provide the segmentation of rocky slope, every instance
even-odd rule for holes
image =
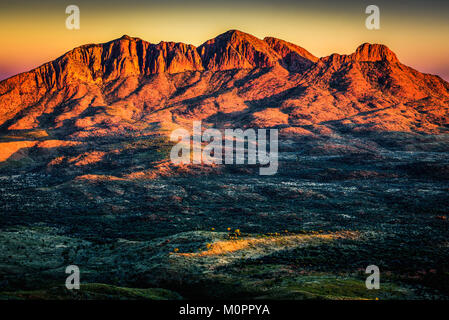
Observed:
[[[17,75],[0,83],[0,130],[60,129],[59,135],[92,136],[140,131],[147,122],[179,125],[185,119],[197,118],[238,125],[278,126],[289,128],[286,132],[302,132],[311,126],[328,131],[339,125],[351,130],[383,130],[390,131],[443,132],[447,130],[448,118],[449,84],[437,76],[423,74],[400,63],[396,55],[384,45],[363,44],[351,55],[333,55],[318,59],[301,47],[275,38],[260,39],[239,31],[231,30],[208,41],[197,48],[183,43],[163,42],[155,44],[126,36],[103,44],[82,46],[70,51],[59,58],[29,72]]]

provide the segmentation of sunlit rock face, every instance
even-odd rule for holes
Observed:
[[[328,57],[318,58],[300,46],[272,37],[261,39],[237,30],[231,30],[203,43],[198,47],[184,43],[162,42],[155,44],[127,36],[102,44],[90,44],[73,49],[60,57],[35,69],[0,82],[0,130],[55,129],[60,137],[84,138],[92,136],[138,134],[146,122],[158,123],[160,127],[175,127],[193,119],[214,120],[214,125],[222,125],[292,128],[286,132],[309,132],[311,125],[322,126],[331,131],[338,127],[357,132],[374,131],[389,131],[439,133],[446,132],[448,121],[449,84],[437,76],[423,74],[400,63],[396,55],[388,47],[378,44],[362,44],[350,55],[334,54]]]

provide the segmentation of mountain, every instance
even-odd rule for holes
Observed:
[[[153,44],[140,39],[127,36],[102,44],[90,44],[73,49],[60,57],[35,69],[0,82],[0,131],[5,135],[35,134],[39,129],[57,140],[81,140],[96,137],[137,136],[160,132],[169,132],[173,127],[184,126],[191,127],[191,121],[196,118],[217,127],[278,127],[282,134],[292,137],[343,135],[349,132],[356,134],[390,132],[399,132],[423,134],[445,134],[449,128],[449,84],[437,76],[424,74],[402,64],[394,52],[384,45],[363,43],[350,55],[335,54],[319,58],[297,45],[271,37],[261,39],[237,30],[231,30],[203,43],[198,47],[184,43],[164,42]]]
[[[420,73],[400,62],[400,57],[384,45],[364,43],[348,55],[335,54],[319,58],[297,45],[271,37],[261,39],[233,29],[197,47],[185,43],[163,42],[155,44],[127,36],[102,44],[90,44],[73,49],[62,56],[35,69],[0,82],[0,299],[221,299],[449,299],[448,195],[449,167],[449,84],[437,76]],[[170,160],[173,143],[167,138],[176,127],[192,128],[193,120],[202,120],[202,128],[279,128],[279,151],[274,175],[261,175],[259,165],[175,164]],[[373,262],[389,277],[380,290],[367,290],[361,272]],[[81,269],[81,290],[66,290],[62,281],[69,264]]]

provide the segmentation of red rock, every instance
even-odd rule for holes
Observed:
[[[213,39],[207,41],[198,48],[206,70],[225,70],[245,68],[249,69],[259,67],[271,67],[278,63],[280,57],[277,52],[270,47],[268,43],[253,36],[237,30],[231,30],[220,35]]]
[[[180,125],[191,127],[191,120],[200,119],[216,126],[243,127],[252,125],[284,128],[290,126],[295,129],[283,131],[302,133],[316,125],[321,129],[313,134],[332,134],[333,129],[328,127],[328,121],[352,131],[393,131],[439,133],[447,132],[449,121],[449,84],[437,76],[424,74],[402,64],[388,46],[364,43],[349,55],[333,55],[319,59],[301,47],[279,39],[268,37],[263,40],[236,30],[231,30],[197,47],[183,43],[165,42],[154,44],[127,36],[102,44],[90,44],[73,49],[60,57],[35,69],[0,82],[0,129],[4,131],[13,130],[46,129],[56,130],[61,137],[83,139],[94,136],[123,135],[137,136],[150,128],[159,128],[167,132]]]

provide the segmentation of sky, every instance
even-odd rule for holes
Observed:
[[[72,0],[68,1],[54,0],[0,0],[0,80],[30,70],[56,58],[75,47],[89,43],[102,43],[118,38],[125,34],[154,43],[165,41],[183,42],[198,45],[230,29],[237,29],[259,37],[272,36],[295,43],[319,57],[334,53],[347,54],[354,52],[358,45],[365,42],[385,44],[396,53],[401,62],[422,72],[436,74],[449,81],[449,1],[434,0],[426,1],[398,1],[374,0],[369,1],[293,0],[229,0],[225,1],[211,0],[120,0],[98,1]],[[380,8],[380,30],[368,30],[365,26],[365,8],[372,3]],[[77,5],[80,9],[80,30],[68,30],[65,25],[66,16],[65,10],[68,5]]]

